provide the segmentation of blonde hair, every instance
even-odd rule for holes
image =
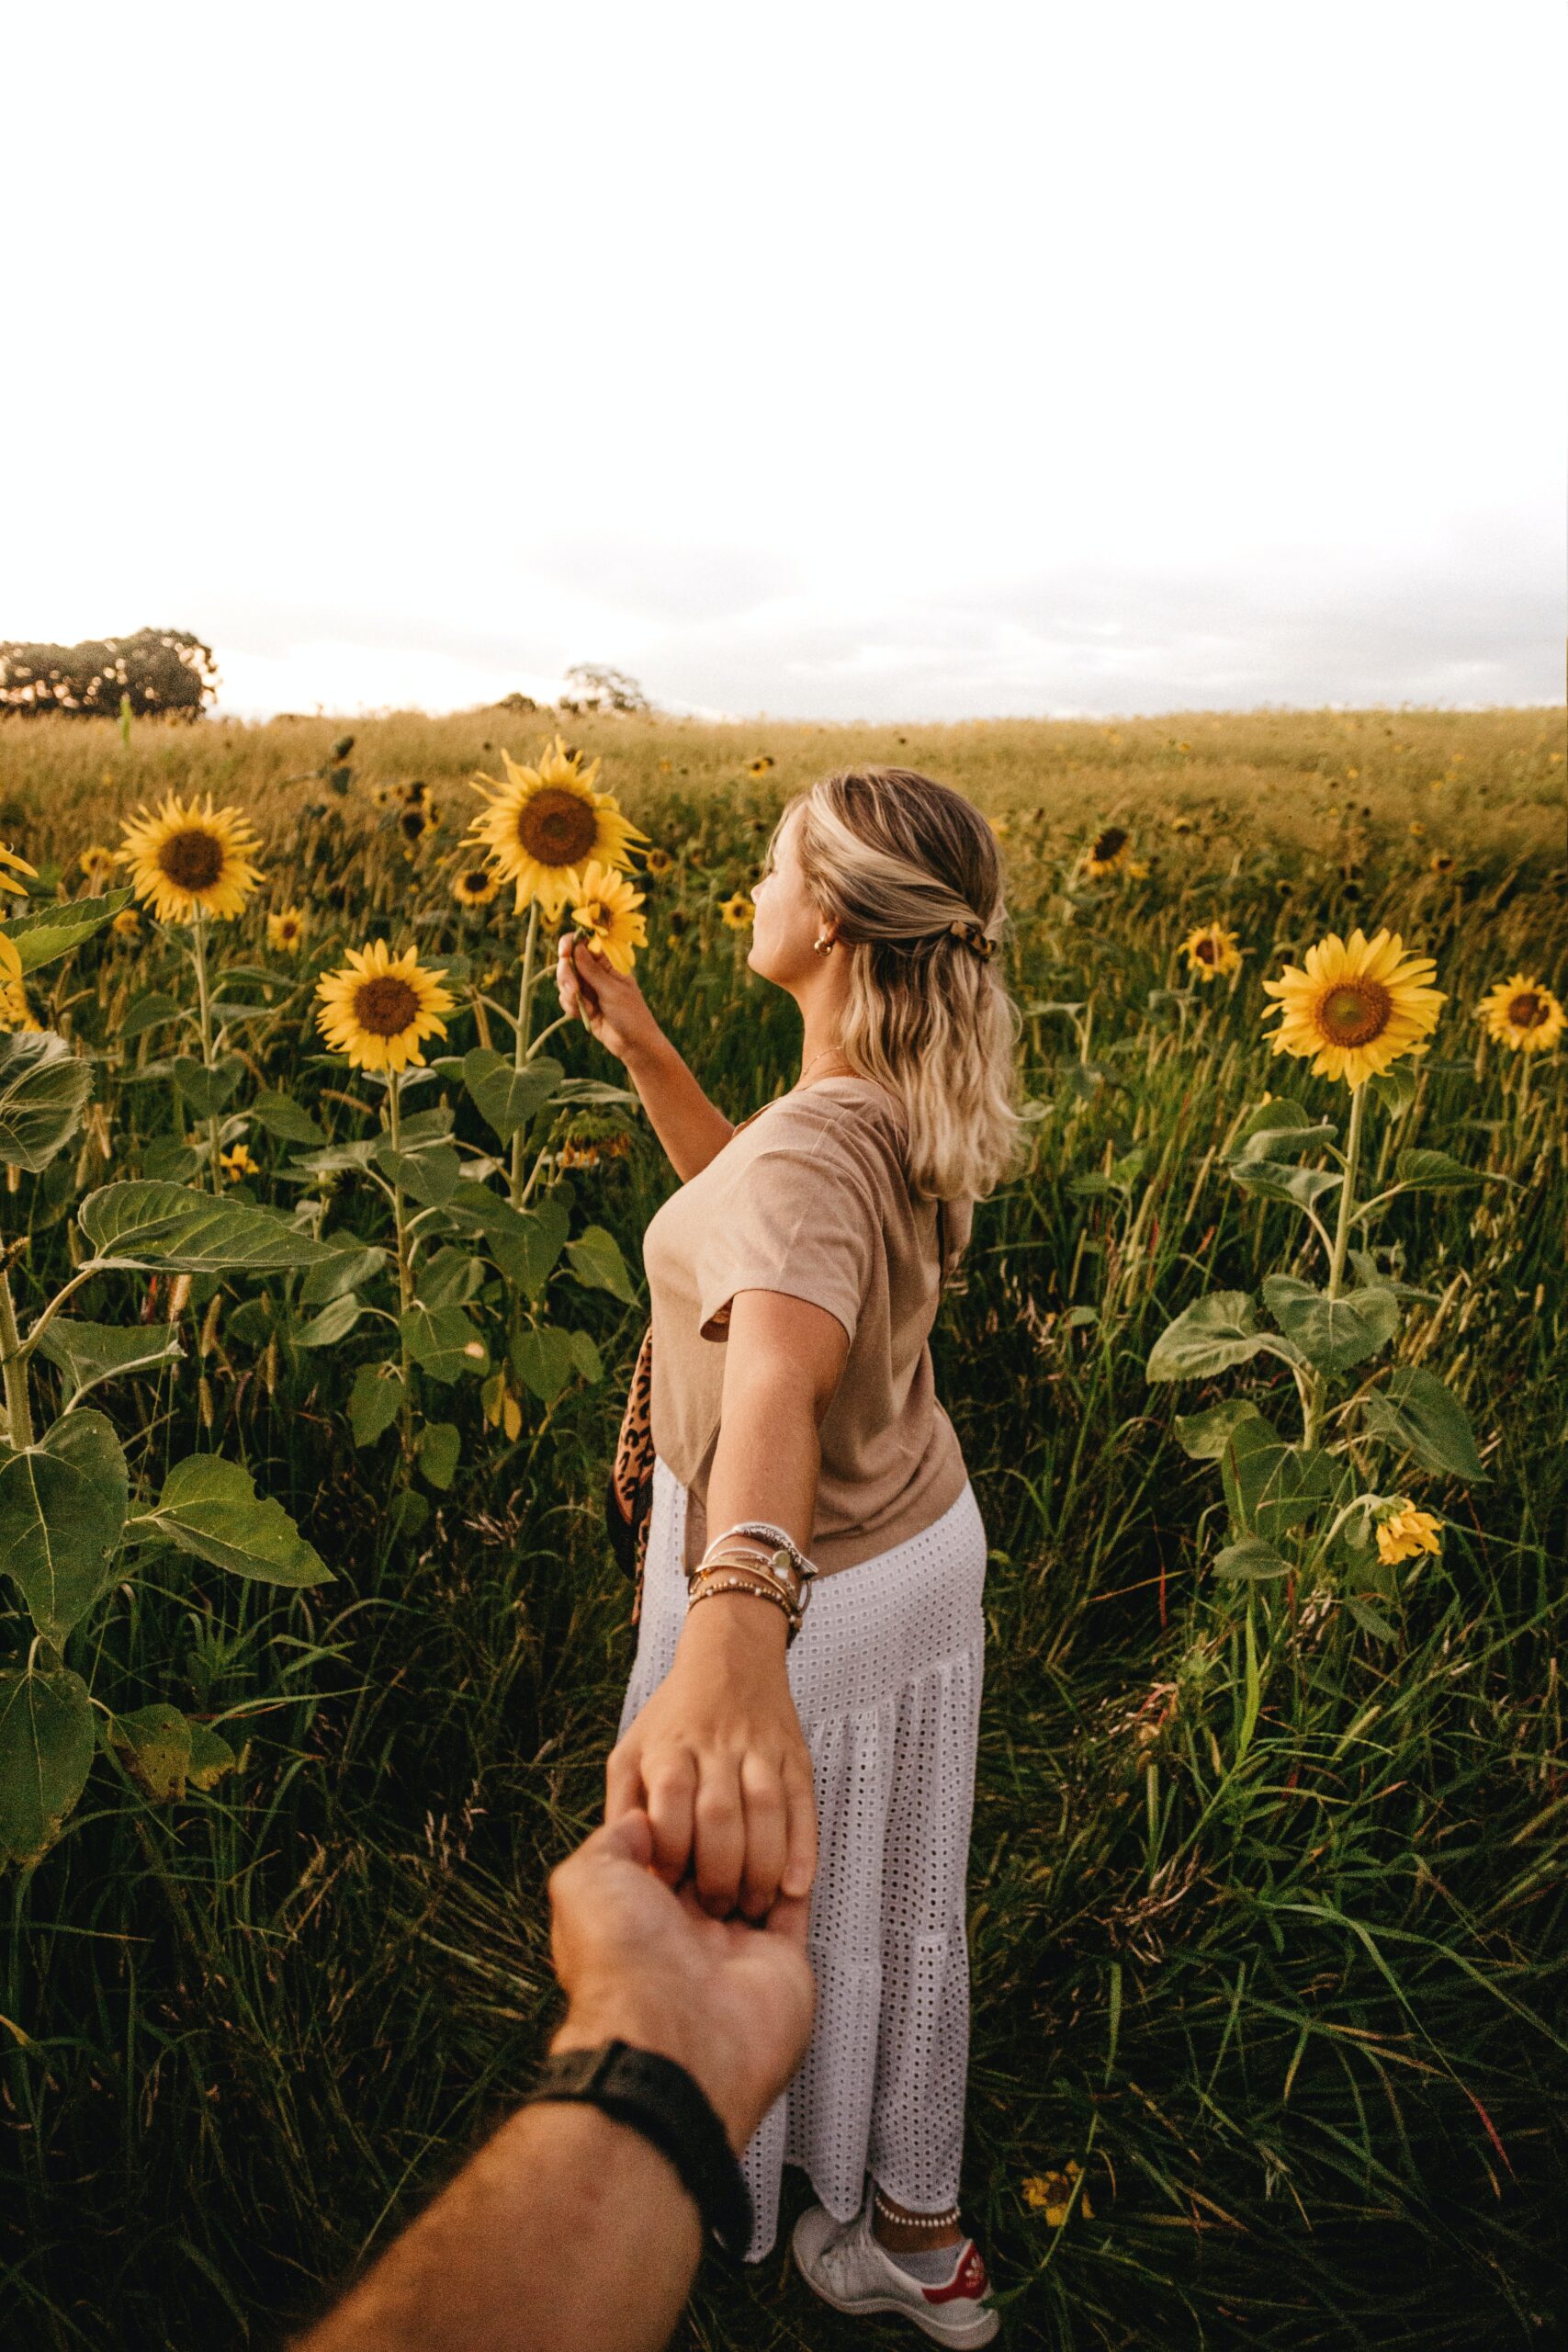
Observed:
[[[985,961],[952,927],[976,925],[998,948],[1007,921],[1000,856],[989,824],[960,793],[918,772],[892,766],[835,772],[790,798],[778,821],[800,809],[795,850],[808,893],[824,915],[834,918],[851,963],[840,1039],[842,1054],[852,1069],[890,1088],[905,1104],[908,1126],[908,1177],[916,1198],[982,1198],[1013,1172],[1026,1148],[1014,1100],[1021,1014],[1000,976],[998,953]]]

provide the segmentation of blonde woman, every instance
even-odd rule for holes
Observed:
[[[785,805],[755,888],[750,967],[794,997],[804,1023],[796,1085],[736,1126],[705,1094],[630,979],[566,936],[556,972],[562,1001],[626,1067],[682,1183],[649,1221],[643,1249],[651,1300],[653,1488],[637,1655],[607,1773],[606,1819],[646,1804],[661,1876],[692,1881],[709,1912],[763,1919],[777,1895],[810,1894],[808,1944],[818,1999],[807,2057],[740,2154],[756,2219],[747,2259],[762,2259],[775,2239],[783,2164],[804,2166],[818,2198],[794,2230],[795,2259],[816,2292],[848,2312],[902,2312],[938,2342],[980,2346],[998,2332],[984,2265],[958,2211],[969,2027],[966,1882],[983,1665],[986,1532],[952,1422],[935,1396],[929,1336],[942,1291],[969,1238],[974,1204],[1013,1170],[1021,1131],[1012,1102],[1019,1016],[993,956],[1005,922],[998,852],[988,824],[961,795],[921,774],[886,767],[829,775]],[[710,1551],[733,1560],[746,1521],[782,1529],[818,1568],[797,1635],[768,1596],[697,1576]]]

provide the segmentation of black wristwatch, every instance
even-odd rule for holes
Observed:
[[[721,2121],[700,2086],[685,2068],[668,2057],[617,2040],[547,2055],[521,2104],[554,2099],[587,2101],[637,2130],[671,2161],[696,2204],[720,2251],[733,2262],[740,2259],[752,2230],[752,2209],[746,2183]]]

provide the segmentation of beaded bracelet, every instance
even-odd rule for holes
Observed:
[[[755,1582],[740,1577],[720,1578],[692,1592],[688,1603],[688,1611],[718,1591],[734,1590],[747,1593],[773,1602],[784,1611],[788,1621],[786,1649],[798,1631],[798,1619],[782,1591],[773,1585]]]

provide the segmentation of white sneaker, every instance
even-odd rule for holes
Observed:
[[[792,2233],[792,2250],[796,2266],[815,2293],[838,2310],[858,2315],[886,2312],[903,2313],[935,2342],[955,2346],[976,2346],[991,2342],[1000,2327],[997,2311],[981,2303],[988,2284],[983,2257],[968,2237],[954,2245],[955,2274],[947,2285],[928,2285],[901,2268],[877,2241],[871,2226],[871,2199],[869,2193],[861,2212],[848,2223],[838,2224],[819,2203],[802,2213]]]

